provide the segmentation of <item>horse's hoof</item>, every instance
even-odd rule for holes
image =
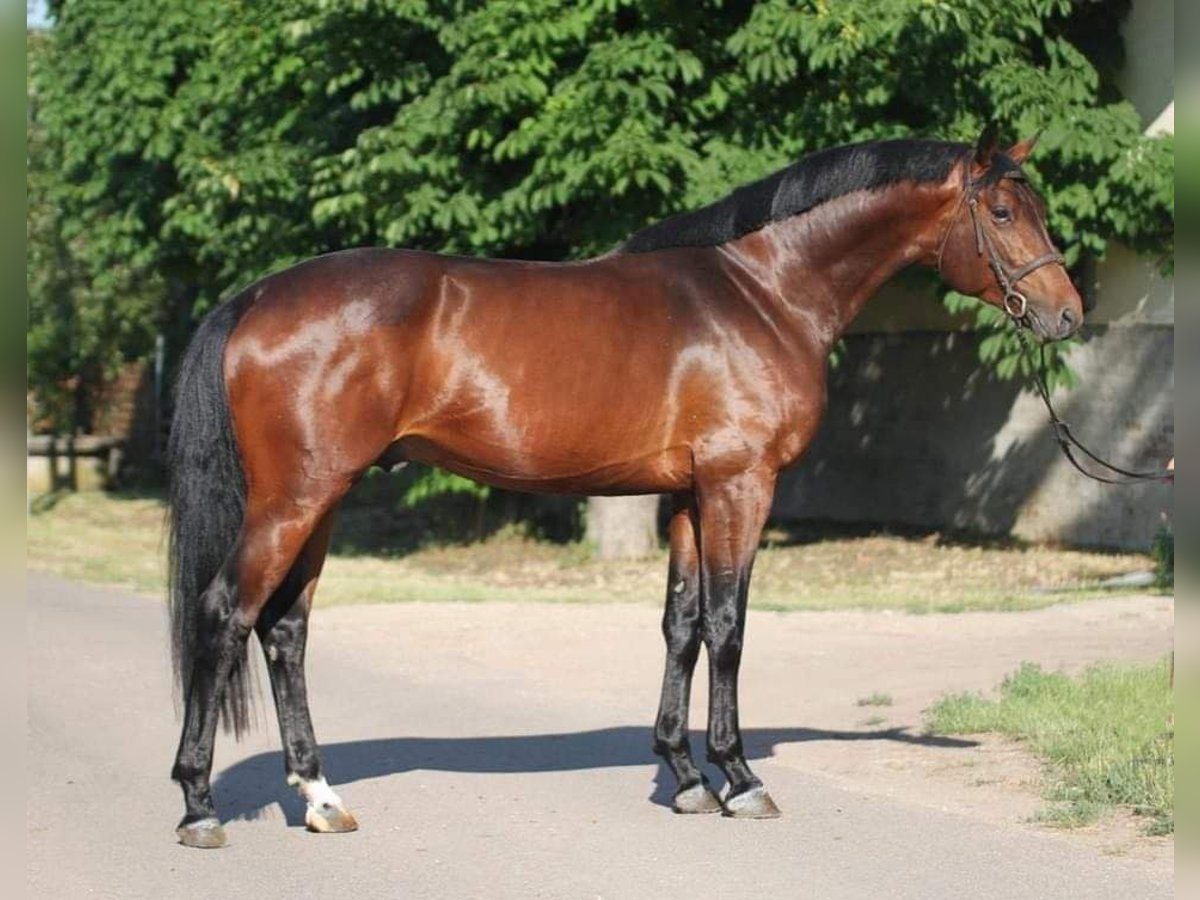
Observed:
[[[700,783],[677,792],[672,801],[672,811],[681,814],[703,814],[719,812],[722,808],[719,800],[706,784]]]
[[[332,789],[324,777],[308,780],[292,774],[287,780],[297,788],[306,801],[306,811],[305,820],[308,830],[317,833],[341,833],[357,831],[358,824],[354,817],[344,806],[339,796]]]
[[[227,843],[227,839],[224,829],[214,816],[189,823],[182,824],[175,829],[180,843],[189,847],[204,849],[215,849],[224,847]]]
[[[343,833],[352,832],[358,830],[358,824],[354,816],[347,809],[329,804],[322,804],[318,806],[311,805],[307,808],[305,820],[308,830],[315,833]]]
[[[728,817],[758,819],[779,818],[782,814],[766,790],[762,785],[758,785],[741,792],[727,796],[723,805],[723,814]]]

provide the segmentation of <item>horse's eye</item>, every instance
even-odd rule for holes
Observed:
[[[998,222],[1003,223],[1011,221],[1012,217],[1011,212],[1007,207],[995,207],[991,210],[993,218]]]

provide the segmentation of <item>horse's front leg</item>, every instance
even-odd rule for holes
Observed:
[[[671,807],[678,813],[707,813],[720,811],[721,807],[692,758],[688,736],[688,716],[691,683],[701,641],[700,571],[695,499],[690,493],[673,496],[673,513],[670,525],[670,551],[666,603],[662,625],[667,652],[660,704],[656,721],[654,750],[666,763],[677,780],[677,789]]]
[[[771,504],[776,472],[759,470],[698,483],[701,563],[702,630],[709,657],[710,686],[707,740],[708,759],[721,769],[730,785],[723,801],[725,815],[749,818],[774,818],[781,813],[746,762],[738,717],[738,673],[741,660],[749,583],[755,554]]]

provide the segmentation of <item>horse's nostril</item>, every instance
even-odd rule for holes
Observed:
[[[1060,329],[1062,333],[1067,334],[1074,330],[1078,322],[1078,316],[1072,309],[1067,308],[1062,311]]]

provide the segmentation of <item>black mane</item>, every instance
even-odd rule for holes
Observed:
[[[964,144],[925,140],[894,140],[856,144],[813,152],[775,174],[737,189],[726,197],[698,210],[676,215],[637,232],[622,245],[622,251],[636,253],[679,247],[716,246],[757,230],[771,222],[798,215],[832,199],[859,190],[873,190],[903,181],[936,182],[945,180],[954,165],[965,157],[969,148]]]

